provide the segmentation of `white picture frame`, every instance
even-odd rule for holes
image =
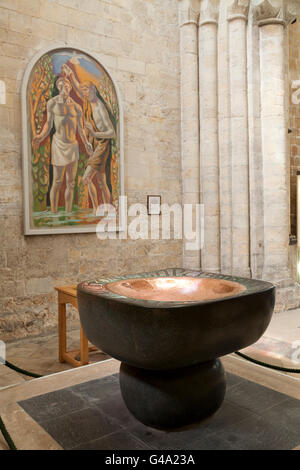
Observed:
[[[54,43],[50,46],[42,49],[36,53],[28,64],[23,77],[21,93],[22,117],[22,156],[23,178],[24,214],[24,235],[31,235],[57,234],[78,233],[85,233],[96,232],[97,222],[90,225],[65,225],[61,227],[52,226],[50,227],[34,227],[32,209],[33,205],[32,178],[32,166],[31,162],[32,156],[32,142],[30,138],[30,120],[29,116],[30,112],[28,104],[28,87],[32,72],[38,62],[45,54],[65,52],[74,53],[80,55],[84,55],[99,64],[111,80],[117,98],[118,108],[118,134],[119,154],[118,167],[119,197],[124,195],[124,127],[123,120],[124,120],[122,103],[119,89],[111,74],[105,65],[99,54],[92,53],[85,49],[74,46],[62,46]],[[125,230],[125,219],[124,206],[120,204],[117,220],[114,229],[111,224],[107,224],[107,230],[121,232]]]

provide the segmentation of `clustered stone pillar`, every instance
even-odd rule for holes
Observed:
[[[287,124],[285,101],[286,86],[285,75],[285,56],[286,52],[285,45],[286,26],[294,17],[288,13],[285,2],[275,2],[277,6],[265,0],[258,5],[253,12],[255,20],[259,27],[260,57],[261,89],[261,121],[262,143],[263,175],[264,215],[264,263],[262,276],[266,279],[275,279],[279,281],[289,278],[288,259],[289,233],[289,164],[287,156]]]
[[[199,114],[198,95],[199,91],[198,82],[198,9],[192,7],[198,3],[190,0],[180,0],[179,7],[180,35],[181,82],[181,144],[182,166],[182,180],[183,204],[199,204],[200,200],[199,191],[199,177],[200,173],[199,166]],[[200,267],[200,250],[186,250],[186,240],[184,240],[183,253],[183,257],[184,265],[196,269]]]
[[[218,63],[217,59],[218,55],[218,44],[217,40],[218,28],[218,9],[215,4],[202,1],[199,18],[199,88],[200,130],[200,187],[201,201],[204,205],[204,214],[205,218],[204,231],[204,245],[201,253],[202,269],[206,271],[216,272],[220,272],[220,222],[219,175],[218,121]]]
[[[289,13],[289,8],[296,3],[292,0],[179,0],[180,8],[182,139],[182,162],[183,202],[202,202],[204,206],[204,245],[200,252],[184,253],[184,267],[195,267],[200,264],[203,270],[228,273],[236,275],[261,277],[275,281],[290,280],[288,265],[289,235],[289,164],[287,148],[286,64],[287,46],[286,38],[287,26],[294,16]]]
[[[250,276],[250,250],[249,227],[249,147],[248,124],[247,67],[247,25],[249,6],[249,0],[243,2],[235,0],[228,10],[229,62],[230,92],[231,115],[232,185],[232,272],[237,275],[245,276],[246,277]]]
[[[250,237],[250,257],[251,275],[255,278],[261,278],[262,274],[264,258],[264,232],[263,191],[262,167],[261,130],[261,123],[260,70],[259,39],[259,28],[253,21],[251,10],[248,19],[248,27],[247,42],[248,52],[247,56],[248,82],[248,123],[249,145],[249,181]]]

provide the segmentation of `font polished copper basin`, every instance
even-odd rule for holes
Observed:
[[[131,298],[137,299],[159,301],[172,301],[176,302],[183,301],[203,301],[224,298],[238,294],[246,290],[245,286],[239,283],[231,281],[213,278],[176,277],[149,278],[128,279],[110,283],[104,286],[108,291]]]

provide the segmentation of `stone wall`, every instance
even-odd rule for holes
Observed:
[[[125,191],[129,203],[136,202],[145,203],[147,194],[161,194],[163,203],[181,203],[180,118],[179,42],[177,4],[173,0],[62,0],[0,0],[0,79],[6,83],[6,104],[0,104],[0,278],[1,288],[0,323],[0,338],[4,340],[45,332],[56,325],[56,295],[53,286],[76,283],[81,280],[98,276],[116,275],[173,266],[180,266],[182,262],[182,240],[168,241],[152,240],[98,240],[94,234],[23,236],[22,164],[21,143],[21,109],[20,94],[22,78],[27,64],[37,51],[52,45],[77,47],[97,53],[113,76],[120,90],[124,109]]]
[[[296,174],[300,169],[300,104],[293,103],[292,96],[300,87],[300,22],[299,20],[291,26],[289,33],[289,83],[290,87],[289,92],[289,127],[292,132],[290,133],[289,138],[290,171],[290,186],[291,190],[290,195],[291,232],[292,235],[297,235],[297,226],[296,217],[297,205],[296,198],[297,188],[296,184],[297,180]],[[299,81],[299,85],[294,84],[297,88],[292,87],[294,81]]]
[[[277,311],[300,305],[299,284],[295,283],[295,250],[287,245],[289,232],[295,233],[295,172],[300,168],[300,105],[289,104],[291,80],[300,80],[300,23],[290,24],[294,17],[291,8],[299,3],[292,0],[87,0],[0,0],[0,79],[6,84],[6,102],[0,92],[0,338],[6,340],[49,331],[57,322],[55,285],[74,284],[81,280],[98,276],[115,275],[181,265],[272,280],[278,284]],[[146,203],[147,194],[161,194],[163,203],[205,203],[205,245],[203,250],[185,251],[181,240],[98,240],[94,234],[23,236],[23,216],[20,89],[27,63],[37,52],[52,45],[82,48],[96,54],[111,73],[120,90],[124,109],[125,190],[129,204],[136,202]],[[294,131],[287,137],[287,125]],[[291,231],[289,223],[289,196],[291,217]],[[290,51],[289,65],[287,37]]]

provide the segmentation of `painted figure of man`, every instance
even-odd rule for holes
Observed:
[[[65,209],[67,213],[72,212],[72,208],[76,175],[77,171],[79,155],[79,148],[76,134],[77,130],[89,156],[93,151],[92,145],[89,143],[83,128],[82,113],[81,107],[69,96],[72,88],[71,82],[65,77],[59,77],[56,83],[59,94],[48,101],[47,106],[47,120],[40,134],[34,137],[32,143],[34,148],[38,148],[41,143],[50,133],[54,124],[55,128],[55,132],[52,139],[51,150],[51,162],[53,166],[53,180],[50,195],[51,210],[54,214],[58,211],[59,193],[65,174],[66,176],[65,205]]]
[[[83,101],[83,106],[84,126],[87,132],[92,138],[94,150],[92,155],[88,158],[87,166],[83,178],[84,183],[87,185],[93,208],[95,214],[99,204],[98,199],[97,190],[93,182],[94,175],[96,176],[99,186],[102,198],[102,204],[111,204],[111,195],[107,184],[106,175],[106,164],[111,152],[111,139],[116,138],[115,130],[108,112],[104,104],[97,95],[97,90],[94,84],[90,82],[79,83],[70,67],[64,65],[62,69],[63,73],[68,77],[77,93]]]

